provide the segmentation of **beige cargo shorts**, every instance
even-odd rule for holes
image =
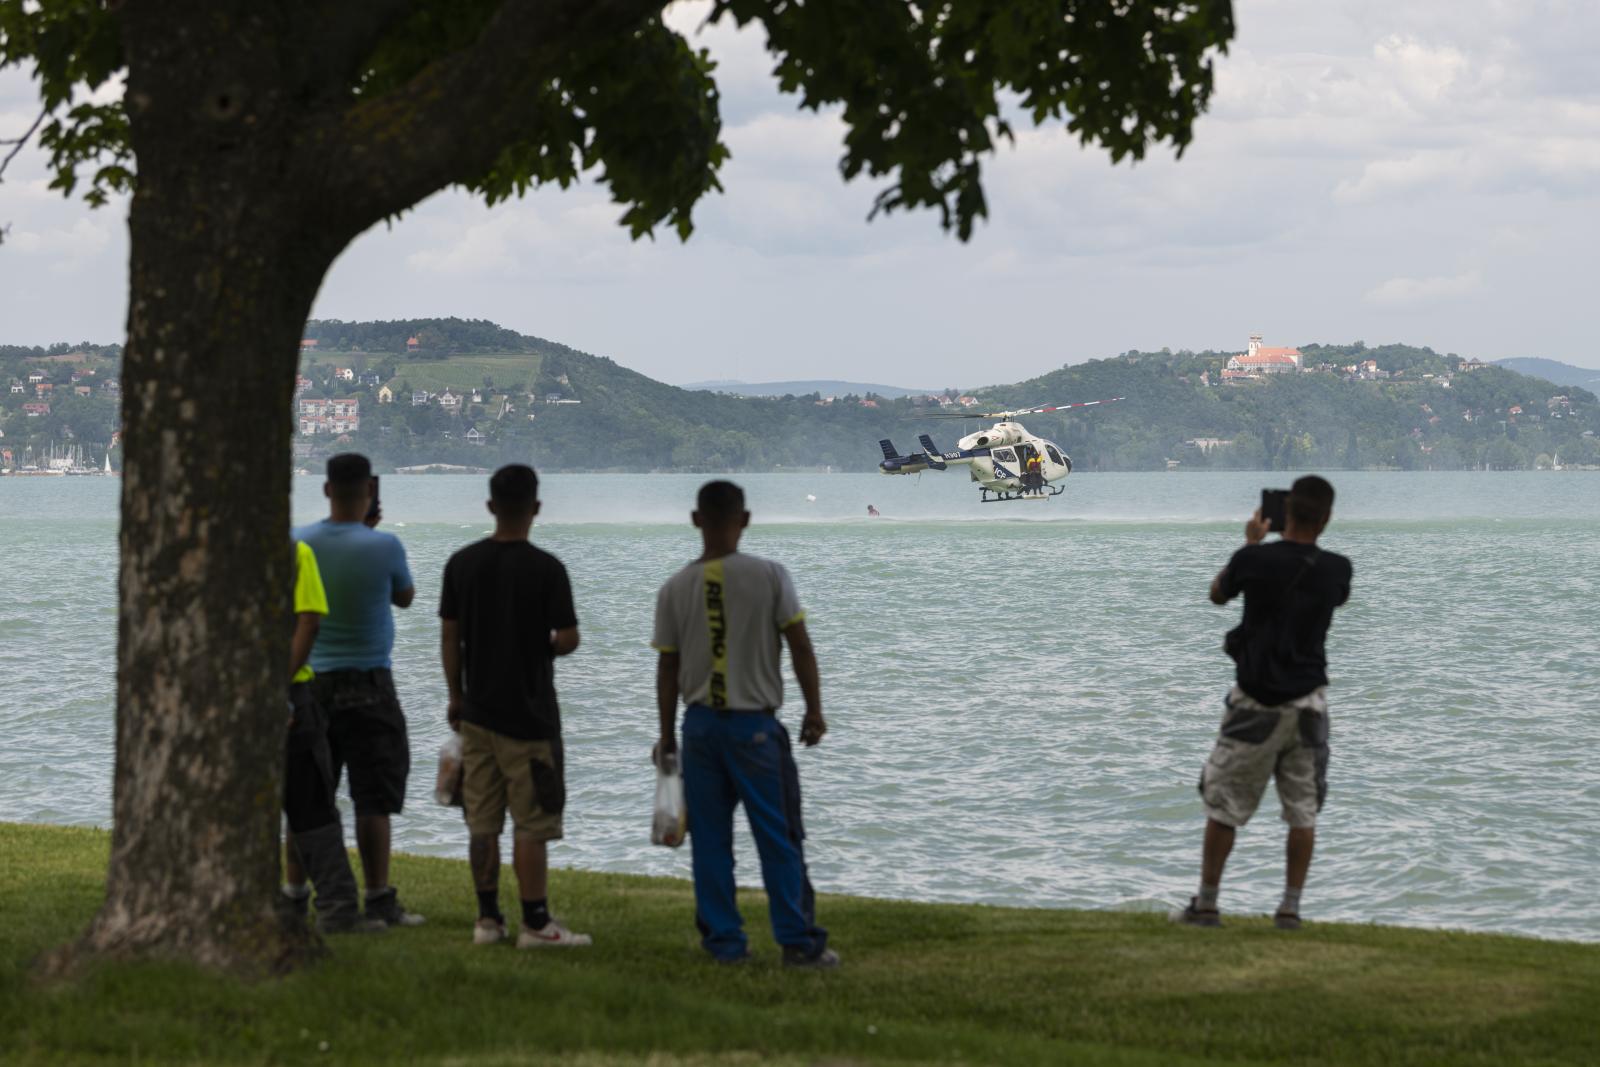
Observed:
[[[1262,705],[1235,686],[1229,693],[1218,739],[1203,769],[1198,786],[1209,818],[1231,827],[1243,827],[1255,813],[1269,780],[1275,780],[1284,820],[1290,827],[1313,828],[1326,796],[1329,749],[1328,713],[1325,687],[1296,700],[1276,706]]]
[[[562,838],[565,800],[564,761],[561,741],[535,741],[510,738],[471,723],[461,723],[464,815],[470,832],[475,835],[500,835],[509,808],[516,834],[545,842]]]

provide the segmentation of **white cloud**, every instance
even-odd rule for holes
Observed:
[[[1416,278],[1396,277],[1388,279],[1365,293],[1365,300],[1374,305],[1387,308],[1409,308],[1450,302],[1483,290],[1483,276],[1480,270],[1470,270],[1457,275]]]
[[[1600,107],[1589,48],[1600,35],[1600,3],[1481,0],[1466,11],[1453,0],[1238,0],[1236,44],[1218,62],[1217,95],[1181,162],[1160,145],[1141,164],[1113,166],[1057,128],[1026,132],[985,166],[991,217],[967,247],[944,235],[929,212],[865,221],[878,185],[838,177],[843,131],[837,114],[802,112],[774,87],[760,30],[702,26],[708,2],[674,3],[666,18],[716,55],[730,160],[722,177],[728,192],[698,206],[694,239],[631,242],[602,186],[540,192],[489,211],[460,192],[436,195],[397,224],[362,236],[333,268],[315,311],[342,318],[453,314],[485,317],[603,354],[671,381],[698,378],[865,374],[920,386],[1026,376],[1063,362],[1138,347],[1234,347],[1254,327],[1286,342],[1388,337],[1486,357],[1523,353],[1576,357],[1590,350],[1583,281],[1600,235]],[[118,208],[93,214],[47,190],[38,153],[26,153],[0,192],[0,223],[13,223],[12,242],[0,248],[0,342],[119,332],[127,250]],[[23,74],[0,74],[0,132],[32,120],[33,88]]]
[[[109,247],[112,240],[111,235],[99,219],[80,218],[69,227],[56,229],[36,230],[14,228],[7,236],[5,247],[19,254],[44,260],[56,269],[68,269],[77,264],[93,259]]]

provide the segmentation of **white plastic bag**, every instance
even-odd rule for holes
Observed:
[[[687,814],[682,777],[677,752],[659,754],[657,761],[656,795],[651,837],[652,844],[676,848],[683,844],[687,833]]]
[[[452,732],[439,750],[438,765],[434,796],[437,803],[443,806],[462,807],[464,803],[462,795],[464,771],[462,738],[459,733]]]

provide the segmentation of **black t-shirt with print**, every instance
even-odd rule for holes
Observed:
[[[1346,557],[1304,543],[1281,541],[1246,546],[1235,553],[1221,576],[1222,593],[1229,599],[1243,592],[1245,602],[1242,623],[1227,635],[1226,648],[1237,664],[1236,681],[1247,694],[1266,706],[1289,702],[1327,684],[1325,641],[1334,610],[1349,599],[1353,567]]]
[[[555,740],[561,737],[560,713],[555,689],[551,632],[577,625],[570,584],[564,565],[555,557],[525,541],[496,541],[488,538],[455,552],[445,566],[439,616],[459,623],[465,696],[464,720],[508,737],[523,740]]]

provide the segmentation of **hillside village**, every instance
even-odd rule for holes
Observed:
[[[307,324],[293,400],[294,465],[309,470],[334,451],[359,448],[385,469],[485,468],[515,457],[567,470],[873,470],[877,438],[915,435],[905,420],[930,411],[956,414],[1125,395],[1125,402],[1087,414],[1029,417],[1068,449],[1079,469],[1350,468],[1546,468],[1600,465],[1600,402],[1580,386],[1559,386],[1491,364],[1410,346],[1314,345],[1271,347],[1257,333],[1237,352],[1131,352],[1069,365],[1022,383],[885,398],[876,393],[748,397],[682,389],[649,379],[609,360],[483,322],[457,320],[351,323],[331,320]],[[99,473],[116,464],[120,393],[118,346],[58,345],[45,350],[0,346],[0,470],[21,473]]]

